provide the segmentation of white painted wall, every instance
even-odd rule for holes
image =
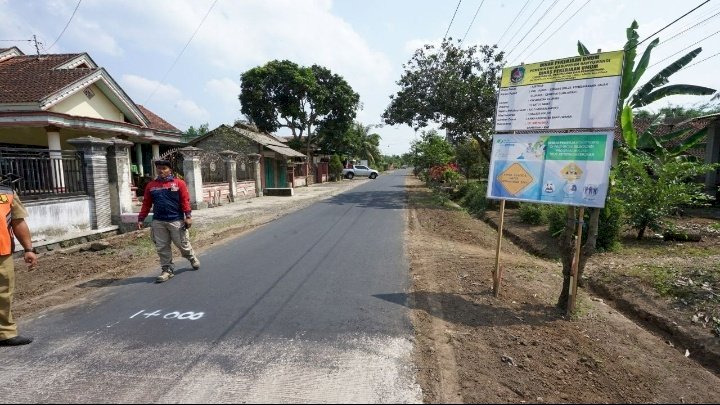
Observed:
[[[96,86],[92,85],[90,87],[95,96],[89,99],[81,90],[49,109],[49,111],[83,117],[98,118],[113,121],[124,122],[124,115]]]
[[[47,239],[56,239],[60,236],[90,230],[90,207],[93,200],[89,197],[78,197],[54,200],[30,201],[22,202],[30,215],[25,219],[31,231],[33,241],[39,241]]]

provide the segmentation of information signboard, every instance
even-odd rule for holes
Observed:
[[[558,134],[552,133],[518,134],[496,134],[493,139],[490,174],[487,196],[489,198],[593,207],[604,207],[608,186],[613,136],[613,132],[595,132],[591,133]]]
[[[551,130],[576,128],[585,129],[614,127],[617,111],[617,103],[622,74],[623,51],[615,51],[555,60],[505,68],[503,70],[496,112],[495,131],[521,131],[539,129],[547,129]]]

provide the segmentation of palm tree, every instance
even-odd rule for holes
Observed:
[[[358,158],[367,160],[372,165],[382,158],[379,146],[381,136],[376,133],[370,133],[375,126],[370,124],[366,126],[359,122],[355,122],[350,130],[353,134],[352,140],[355,144],[353,149]]]

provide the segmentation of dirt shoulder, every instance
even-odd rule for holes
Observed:
[[[720,378],[665,342],[663,338],[645,330],[604,301],[581,290],[578,299],[578,315],[569,320],[554,307],[561,288],[561,266],[556,261],[539,258],[506,240],[503,246],[502,261],[505,271],[500,297],[495,298],[491,291],[497,234],[493,228],[459,209],[441,204],[419,180],[410,176],[406,178],[410,205],[407,244],[413,282],[410,302],[416,331],[419,380],[425,394],[425,402],[507,403],[528,402],[582,402],[601,403],[656,402],[660,403],[713,402],[720,400]]]

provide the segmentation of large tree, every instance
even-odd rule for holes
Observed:
[[[464,48],[450,38],[443,41],[439,48],[429,44],[417,50],[408,63],[402,66],[405,70],[398,82],[400,89],[395,95],[390,96],[391,102],[383,114],[384,121],[388,124],[407,124],[417,130],[433,123],[445,130],[449,141],[453,144],[457,144],[467,139],[475,139],[481,146],[484,154],[488,159],[490,151],[493,119],[496,102],[496,95],[502,67],[503,53],[497,51],[497,46],[473,46]]]
[[[679,84],[667,85],[671,76],[689,64],[703,49],[698,47],[664,68],[643,85],[638,84],[649,66],[652,51],[661,41],[657,38],[648,44],[636,65],[636,58],[639,44],[638,25],[635,20],[626,30],[627,41],[624,46],[624,66],[621,81],[618,126],[622,129],[623,143],[630,151],[650,147],[658,151],[665,149],[653,135],[653,129],[638,134],[633,124],[634,110],[648,105],[671,95],[709,95],[715,93],[715,89],[692,85]],[[561,247],[564,280],[557,306],[567,309],[569,294],[571,269],[575,251],[575,229],[574,224],[577,216],[575,207],[569,206],[567,212],[567,223],[563,233]],[[581,256],[578,266],[578,280],[582,274],[588,259],[595,253],[599,226],[600,208],[590,209],[586,241],[581,247]],[[591,54],[586,46],[578,40],[577,47],[579,55]],[[684,148],[697,141],[698,136],[692,136],[690,141],[685,143]]]
[[[241,105],[241,112],[262,131],[274,132],[283,127],[289,128],[295,140],[303,139],[307,144],[310,151],[314,135],[319,132],[327,136],[340,136],[352,124],[359,106],[359,96],[342,77],[321,66],[304,67],[287,60],[280,61],[274,60],[265,65],[253,68],[241,74],[241,91],[239,98]]]

